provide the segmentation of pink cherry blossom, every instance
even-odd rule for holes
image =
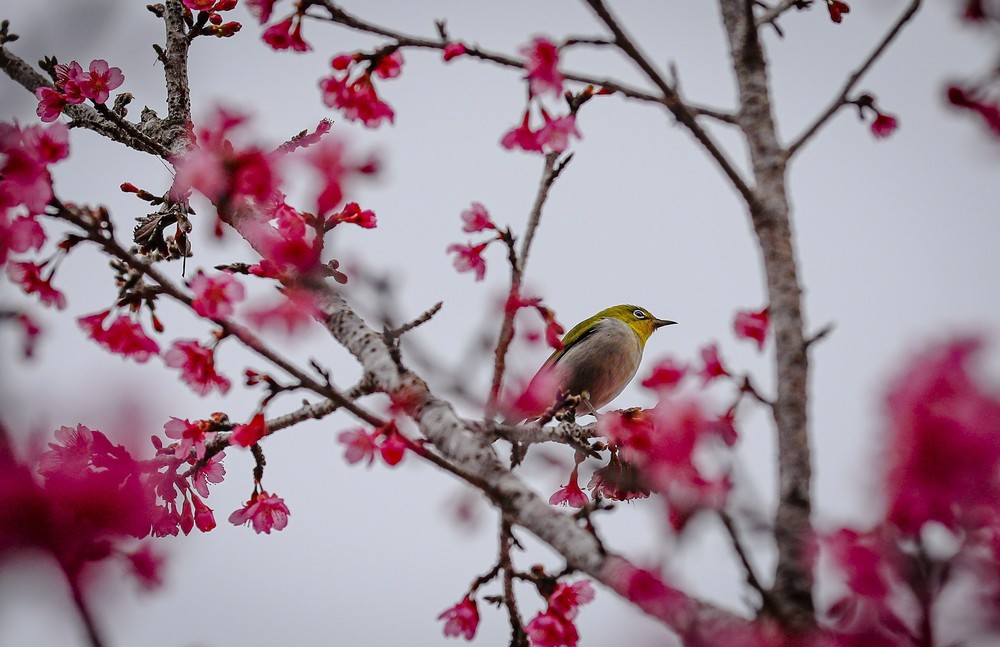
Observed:
[[[443,49],[443,58],[445,62],[450,61],[455,58],[467,54],[467,47],[462,42],[453,42],[447,44]]]
[[[876,116],[871,125],[871,130],[874,136],[881,139],[889,136],[898,128],[898,120],[893,116],[877,111]]]
[[[595,499],[599,496],[609,500],[624,501],[649,497],[650,491],[642,480],[639,470],[633,465],[620,459],[617,451],[612,451],[608,464],[594,472],[587,486]]]
[[[194,522],[196,527],[202,532],[208,532],[215,528],[217,524],[215,520],[213,511],[197,496],[192,493],[191,498],[194,509]]]
[[[24,128],[6,123],[0,123],[0,196],[4,196],[4,206],[24,205],[31,214],[42,213],[53,195],[48,166],[68,156],[68,127],[61,123],[55,123],[47,127],[33,126]]]
[[[321,79],[320,87],[324,104],[341,111],[348,121],[361,121],[367,128],[376,128],[386,121],[393,123],[394,113],[391,107],[380,99],[368,75],[364,74],[353,81],[349,81],[349,74],[342,77],[335,75]]]
[[[581,580],[571,585],[564,583],[559,583],[548,599],[548,610],[560,614],[569,619],[573,619],[577,615],[579,607],[594,600],[596,594],[590,582],[586,580]]]
[[[103,323],[109,315],[109,310],[94,314],[81,317],[77,320],[78,324],[92,339],[112,352],[131,358],[140,363],[148,361],[149,357],[159,353],[159,346],[145,334],[140,324],[132,321],[128,315],[120,315],[105,329]]]
[[[552,119],[543,109],[542,114],[545,122],[541,129],[535,135],[537,143],[541,146],[543,152],[551,152],[562,153],[568,148],[571,135],[581,140],[582,135],[575,125],[575,115],[569,114]]]
[[[1000,498],[1000,481],[996,478],[1000,465],[1000,397],[982,389],[967,367],[981,346],[977,339],[965,338],[931,348],[909,363],[892,386],[887,399],[888,419],[886,494],[889,521],[905,533],[916,534],[927,521],[936,521],[950,528],[958,526],[972,510],[979,506],[994,507]]]
[[[83,473],[87,468],[94,452],[95,432],[79,423],[75,428],[64,426],[53,432],[57,443],[48,443],[49,449],[41,454],[38,461],[38,472],[44,476],[58,474],[75,478]]]
[[[328,229],[336,225],[336,224],[345,223],[355,224],[362,228],[371,229],[376,227],[377,221],[375,213],[371,210],[361,210],[360,206],[355,202],[351,202],[345,205],[341,212],[332,214],[326,221]]]
[[[539,139],[538,133],[531,129],[529,123],[530,116],[527,109],[523,116],[522,123],[504,134],[501,140],[501,145],[508,150],[519,148],[528,152],[542,152],[542,145]]]
[[[467,597],[453,607],[448,609],[438,616],[439,620],[445,620],[443,632],[446,637],[454,637],[461,636],[470,641],[475,637],[479,621],[479,614],[476,600]]]
[[[223,451],[214,455],[196,472],[192,478],[192,486],[198,494],[204,497],[209,497],[208,483],[217,484],[223,482],[225,475],[225,467],[221,462],[225,457],[225,452]]]
[[[700,372],[705,385],[719,377],[728,376],[729,372],[724,368],[719,357],[717,345],[713,343],[703,348],[700,352],[702,361],[704,365]]]
[[[342,431],[338,436],[338,442],[345,445],[344,459],[350,464],[356,464],[367,460],[369,466],[374,462],[375,452],[378,448],[376,441],[377,435],[375,432],[369,432],[361,428]]]
[[[45,123],[56,121],[67,105],[66,97],[59,91],[47,86],[40,86],[35,91],[35,95],[39,102],[36,111],[37,116]]]
[[[255,532],[269,534],[272,530],[279,531],[287,526],[290,511],[282,498],[276,495],[270,495],[265,490],[255,493],[245,505],[231,514],[228,520],[234,525],[252,525]]]
[[[71,61],[68,65],[55,65],[56,81],[57,89],[62,91],[68,104],[79,104],[84,102],[87,97],[85,97],[80,86],[88,81],[88,72],[84,72],[82,66],[76,61]]]
[[[182,380],[188,384],[198,395],[205,396],[215,389],[224,394],[229,391],[231,384],[229,380],[216,372],[214,357],[214,348],[206,348],[195,340],[177,340],[163,356],[164,363],[170,368],[178,368],[182,370]]]
[[[37,294],[41,303],[47,306],[53,306],[59,309],[65,308],[66,302],[65,296],[57,289],[51,285],[52,273],[47,277],[43,278],[41,274],[44,266],[29,262],[15,262],[8,265],[6,271],[8,277],[13,283],[18,283],[25,294]]]
[[[680,364],[671,358],[665,358],[656,364],[649,375],[641,381],[643,387],[659,391],[666,391],[676,388],[687,374],[688,368],[686,365]]]
[[[571,620],[560,614],[552,611],[547,611],[537,615],[524,628],[534,647],[575,647],[579,640],[579,633]]]
[[[78,83],[83,96],[99,104],[105,103],[110,96],[110,92],[123,84],[125,78],[120,68],[110,66],[104,59],[96,59],[90,63],[89,70]]]
[[[768,309],[766,308],[758,312],[744,311],[737,312],[734,322],[734,331],[738,337],[752,340],[756,342],[760,351],[763,347],[767,336],[769,325]]]
[[[234,426],[230,440],[235,444],[244,447],[249,447],[257,442],[268,434],[268,430],[263,413],[257,412],[248,424],[238,424]]]
[[[582,508],[587,504],[588,498],[579,486],[578,479],[578,469],[574,465],[568,484],[559,489],[549,498],[549,505],[557,505],[564,504],[574,508]]]
[[[383,56],[374,70],[374,74],[380,78],[385,79],[390,79],[398,77],[401,73],[401,68],[404,62],[403,55],[401,50],[397,50],[387,56]]]
[[[467,233],[477,233],[488,230],[496,230],[497,228],[490,216],[486,208],[482,203],[474,201],[468,209],[462,211],[460,215],[463,222],[462,230]]]
[[[179,459],[186,459],[193,449],[195,457],[199,460],[204,458],[206,449],[205,443],[215,437],[217,432],[208,431],[207,424],[203,421],[192,422],[186,419],[172,418],[163,426],[166,437],[180,441],[175,451],[175,457]]]
[[[245,4],[252,14],[259,22],[262,25],[269,21],[273,10],[273,6],[279,0],[246,0]]]
[[[532,42],[518,50],[527,60],[525,67],[529,83],[530,93],[534,96],[550,93],[558,98],[562,93],[563,76],[557,70],[559,55],[559,48],[547,38],[535,38]]]
[[[391,422],[382,429],[383,438],[382,442],[379,446],[380,455],[387,465],[394,466],[400,463],[404,458],[406,449],[408,448],[405,440],[397,430],[394,422]]]
[[[199,315],[213,319],[219,319],[227,317],[233,314],[235,303],[243,300],[245,293],[243,286],[231,274],[223,272],[211,277],[199,270],[189,284],[194,296],[192,307]]]
[[[476,282],[483,280],[486,272],[486,263],[482,255],[489,242],[474,245],[470,243],[465,245],[457,244],[452,244],[448,246],[446,251],[449,253],[454,253],[453,265],[458,272],[474,272]]]
[[[301,36],[302,21],[298,14],[293,14],[284,20],[273,24],[262,33],[262,40],[273,49],[278,50],[290,49],[299,52],[309,51],[311,47]]]

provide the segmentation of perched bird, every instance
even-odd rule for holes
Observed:
[[[611,401],[621,393],[637,372],[646,341],[656,329],[677,322],[655,318],[647,309],[633,305],[618,305],[601,311],[573,327],[562,340],[563,347],[550,356],[529,383],[526,394],[546,394],[550,402],[543,402],[544,397],[519,409],[520,419],[540,416],[554,404],[556,392],[582,398],[576,412],[581,414],[595,411]]]

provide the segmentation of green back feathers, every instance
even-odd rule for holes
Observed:
[[[577,324],[562,338],[563,348],[553,353],[544,364],[551,367],[571,347],[579,343],[594,331],[596,325],[603,319],[612,318],[620,320],[631,328],[640,342],[640,347],[644,347],[646,342],[655,329],[663,325],[671,324],[675,322],[656,319],[648,310],[641,307],[629,304],[622,304],[605,309]]]

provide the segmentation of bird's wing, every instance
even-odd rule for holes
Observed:
[[[596,323],[588,319],[574,326],[562,339],[563,347],[553,352],[543,365],[543,368],[552,366],[571,348],[595,332],[597,327]]]

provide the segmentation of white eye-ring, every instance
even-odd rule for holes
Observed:
[[[645,319],[646,317],[645,313],[640,309],[635,309],[632,314],[638,319]]]

